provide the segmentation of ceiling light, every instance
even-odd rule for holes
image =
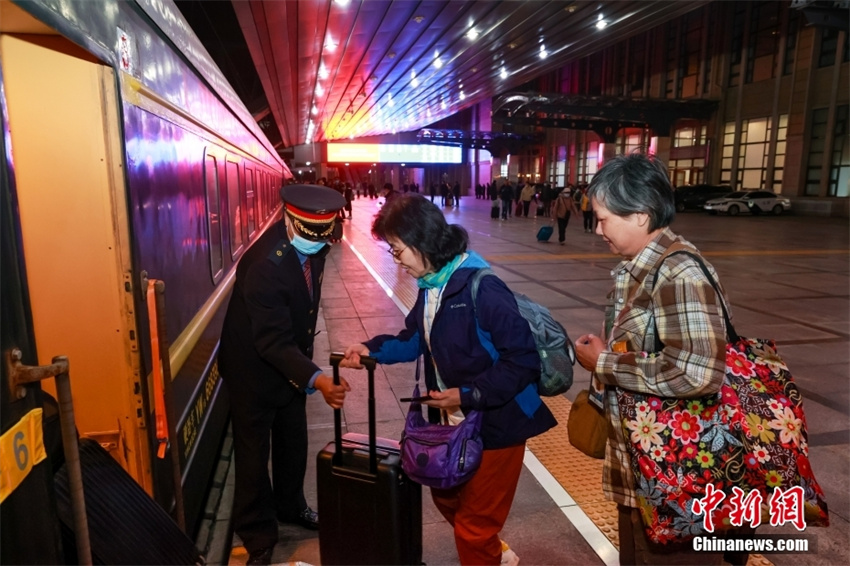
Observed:
[[[470,28],[466,34],[466,37],[470,40],[474,40],[478,38],[479,34],[479,32],[474,28]]]
[[[334,52],[337,46],[337,44],[333,41],[332,37],[328,35],[325,40],[324,45],[324,49],[329,52]]]
[[[541,59],[545,59],[548,55],[544,44],[541,44],[540,49],[539,56]]]
[[[508,78],[508,74],[507,71],[503,65],[500,70],[500,76],[502,79],[506,79]]]
[[[465,100],[466,97],[463,91],[460,91],[460,92],[459,96],[460,100]]]
[[[328,71],[325,65],[322,63],[319,68],[318,73],[319,78],[322,79],[326,79],[328,76]]]
[[[315,94],[320,97],[323,96],[324,92],[324,91],[320,84],[317,83],[315,90]]]
[[[603,29],[607,26],[607,22],[603,19],[603,15],[600,13],[598,16],[598,20],[596,24],[597,29]]]
[[[441,68],[443,64],[442,61],[439,56],[437,56],[434,61],[434,66],[438,69],[440,69]]]
[[[313,115],[317,115],[318,113],[318,109],[316,105],[313,105],[311,111],[311,112]]]
[[[335,3],[342,7],[346,7],[350,2],[350,0],[334,0]]]

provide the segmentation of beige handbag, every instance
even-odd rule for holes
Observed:
[[[569,415],[567,424],[569,441],[576,448],[588,456],[598,459],[604,458],[608,435],[608,422],[605,414],[589,399],[589,391],[585,389],[579,393],[572,405]]]

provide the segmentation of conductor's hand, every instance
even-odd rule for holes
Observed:
[[[350,386],[344,378],[340,376],[340,384],[336,386],[333,382],[333,378],[321,373],[316,379],[314,383],[314,387],[321,392],[326,403],[334,409],[338,409],[342,408],[345,398],[346,392],[351,390]]]
[[[363,344],[354,344],[345,349],[344,356],[339,365],[341,367],[353,369],[363,369],[363,366],[360,361],[360,357],[369,355],[369,349]]]
[[[596,367],[597,361],[600,355],[605,349],[605,344],[601,338],[592,334],[580,336],[575,343],[576,357],[582,367],[590,371],[594,371]]]
[[[428,393],[431,399],[424,402],[425,405],[438,408],[450,408],[460,406],[461,401],[459,388],[451,388],[444,391],[433,390]]]

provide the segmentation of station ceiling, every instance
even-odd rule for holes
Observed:
[[[509,92],[537,77],[704,5],[704,1],[642,1],[346,0],[236,0],[231,2],[241,31],[283,147],[419,130],[493,96]]]

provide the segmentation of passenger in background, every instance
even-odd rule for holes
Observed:
[[[522,202],[522,209],[523,217],[528,217],[531,203],[533,199],[536,199],[536,190],[535,186],[528,182],[522,189],[520,194],[520,198]]]
[[[544,210],[544,216],[551,216],[550,213],[551,205],[554,199],[557,195],[556,190],[550,183],[544,183],[541,194],[542,205]]]
[[[307,504],[303,488],[307,459],[306,395],[319,390],[330,407],[340,408],[350,387],[343,379],[338,386],[311,360],[325,259],[329,249],[328,241],[334,236],[336,214],[347,202],[336,190],[316,185],[289,185],[280,190],[285,208],[284,218],[268,229],[247,251],[238,263],[235,283],[223,326],[218,365],[230,398],[235,460],[235,488],[233,506],[234,529],[249,553],[248,564],[269,564],[278,536],[278,521],[297,524],[310,529],[318,529],[318,516]],[[268,467],[271,447],[272,479]]]
[[[346,182],[344,188],[344,197],[346,201],[345,208],[348,213],[348,218],[351,219],[352,217],[352,201],[354,200],[353,191],[352,187],[350,182]]]
[[[581,193],[580,208],[582,212],[584,225],[584,231],[591,234],[594,230],[594,218],[593,203],[588,193],[588,188],[585,184],[581,189]]]
[[[460,183],[456,181],[452,188],[452,196],[454,200],[455,206],[459,209],[460,204],[461,192],[461,187]]]
[[[468,232],[458,224],[449,225],[437,207],[418,195],[404,195],[381,209],[372,224],[372,236],[386,242],[395,262],[418,281],[418,299],[405,320],[405,328],[397,335],[379,335],[364,343],[347,347],[341,367],[361,368],[360,356],[371,355],[382,365],[413,361],[424,355],[425,386],[432,399],[426,402],[430,422],[459,423],[471,409],[483,412],[482,436],[484,449],[481,466],[469,481],[451,489],[431,489],[433,502],[453,528],[461,565],[499,565],[503,559],[503,545],[499,535],[510,510],[522,467],[526,440],[556,426],[556,420],[536,392],[540,374],[540,359],[528,324],[520,313],[512,293],[498,277],[482,277],[476,300],[471,295],[471,277],[487,264],[479,254],[468,250]],[[510,548],[505,553],[506,563],[519,561]],[[479,330],[489,336],[489,344],[479,341]]]
[[[622,426],[616,388],[668,398],[696,398],[719,392],[725,376],[725,354],[726,331],[721,303],[728,299],[717,294],[697,262],[688,255],[671,255],[656,269],[657,260],[675,241],[687,243],[668,228],[675,215],[675,203],[665,164],[651,157],[634,154],[612,158],[595,175],[587,192],[598,219],[597,231],[613,252],[625,258],[613,271],[614,287],[605,316],[605,338],[586,333],[576,341],[577,360],[605,387],[605,411],[610,423],[602,481],[605,498],[617,502],[619,519],[620,565],[647,564],[721,564],[722,553],[693,552],[691,541],[660,545],[649,540],[645,533],[634,488],[635,483]],[[634,285],[641,285],[631,305],[625,303]],[[732,564],[746,564],[746,556],[738,556]]]
[[[392,183],[387,182],[383,186],[383,190],[382,195],[385,199],[384,206],[388,203],[393,199],[398,197],[401,193],[395,191]]]
[[[576,212],[575,200],[572,196],[572,186],[569,185],[561,191],[552,204],[552,216],[557,219],[559,244],[564,246],[565,242],[565,231],[568,225],[571,215]]]
[[[502,203],[501,219],[506,220],[511,217],[513,196],[513,189],[509,183],[505,181],[500,190],[500,196]]]

